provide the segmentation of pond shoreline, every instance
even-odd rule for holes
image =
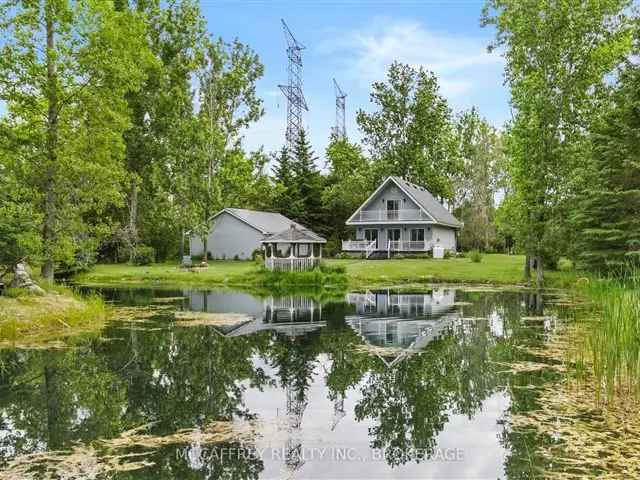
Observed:
[[[85,297],[65,287],[58,286],[46,290],[43,295],[28,294],[27,292],[14,291],[8,296],[0,296],[0,348],[44,348],[62,345],[62,341],[82,334],[99,332],[105,325],[109,317],[108,308],[102,298],[96,295]]]

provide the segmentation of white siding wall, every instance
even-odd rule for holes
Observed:
[[[212,258],[217,259],[232,259],[236,258],[243,259],[249,259],[254,250],[261,248],[262,233],[226,212],[223,213],[216,217],[208,236],[208,249]],[[203,243],[201,239],[197,237],[190,237],[190,251],[192,256],[201,256],[204,254],[203,249]]]
[[[434,243],[443,246],[445,250],[456,251],[456,238],[455,229],[438,225],[434,225],[432,228],[432,236]]]

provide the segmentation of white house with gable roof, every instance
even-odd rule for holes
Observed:
[[[455,251],[457,247],[457,233],[464,225],[450,213],[445,206],[432,195],[427,189],[396,176],[389,176],[381,184],[353,214],[345,224],[355,229],[355,239],[343,241],[342,250],[346,252],[361,254],[368,258],[378,253],[390,256],[395,253],[422,253],[432,251],[435,245],[449,251]]]

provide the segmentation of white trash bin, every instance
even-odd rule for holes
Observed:
[[[443,259],[444,257],[445,251],[444,247],[440,246],[441,245],[437,245],[433,247],[433,258],[436,259]]]

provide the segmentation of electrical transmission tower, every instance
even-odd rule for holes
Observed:
[[[288,81],[287,85],[278,85],[282,91],[287,100],[287,125],[285,138],[288,148],[292,150],[303,126],[303,110],[308,111],[308,109],[302,89],[302,51],[306,47],[298,42],[283,19],[281,21],[287,44],[288,71]]]
[[[346,120],[345,122],[346,114],[346,94],[342,90],[335,79],[333,79],[334,88],[336,100],[336,124],[333,128],[333,133],[337,139],[346,139]]]

